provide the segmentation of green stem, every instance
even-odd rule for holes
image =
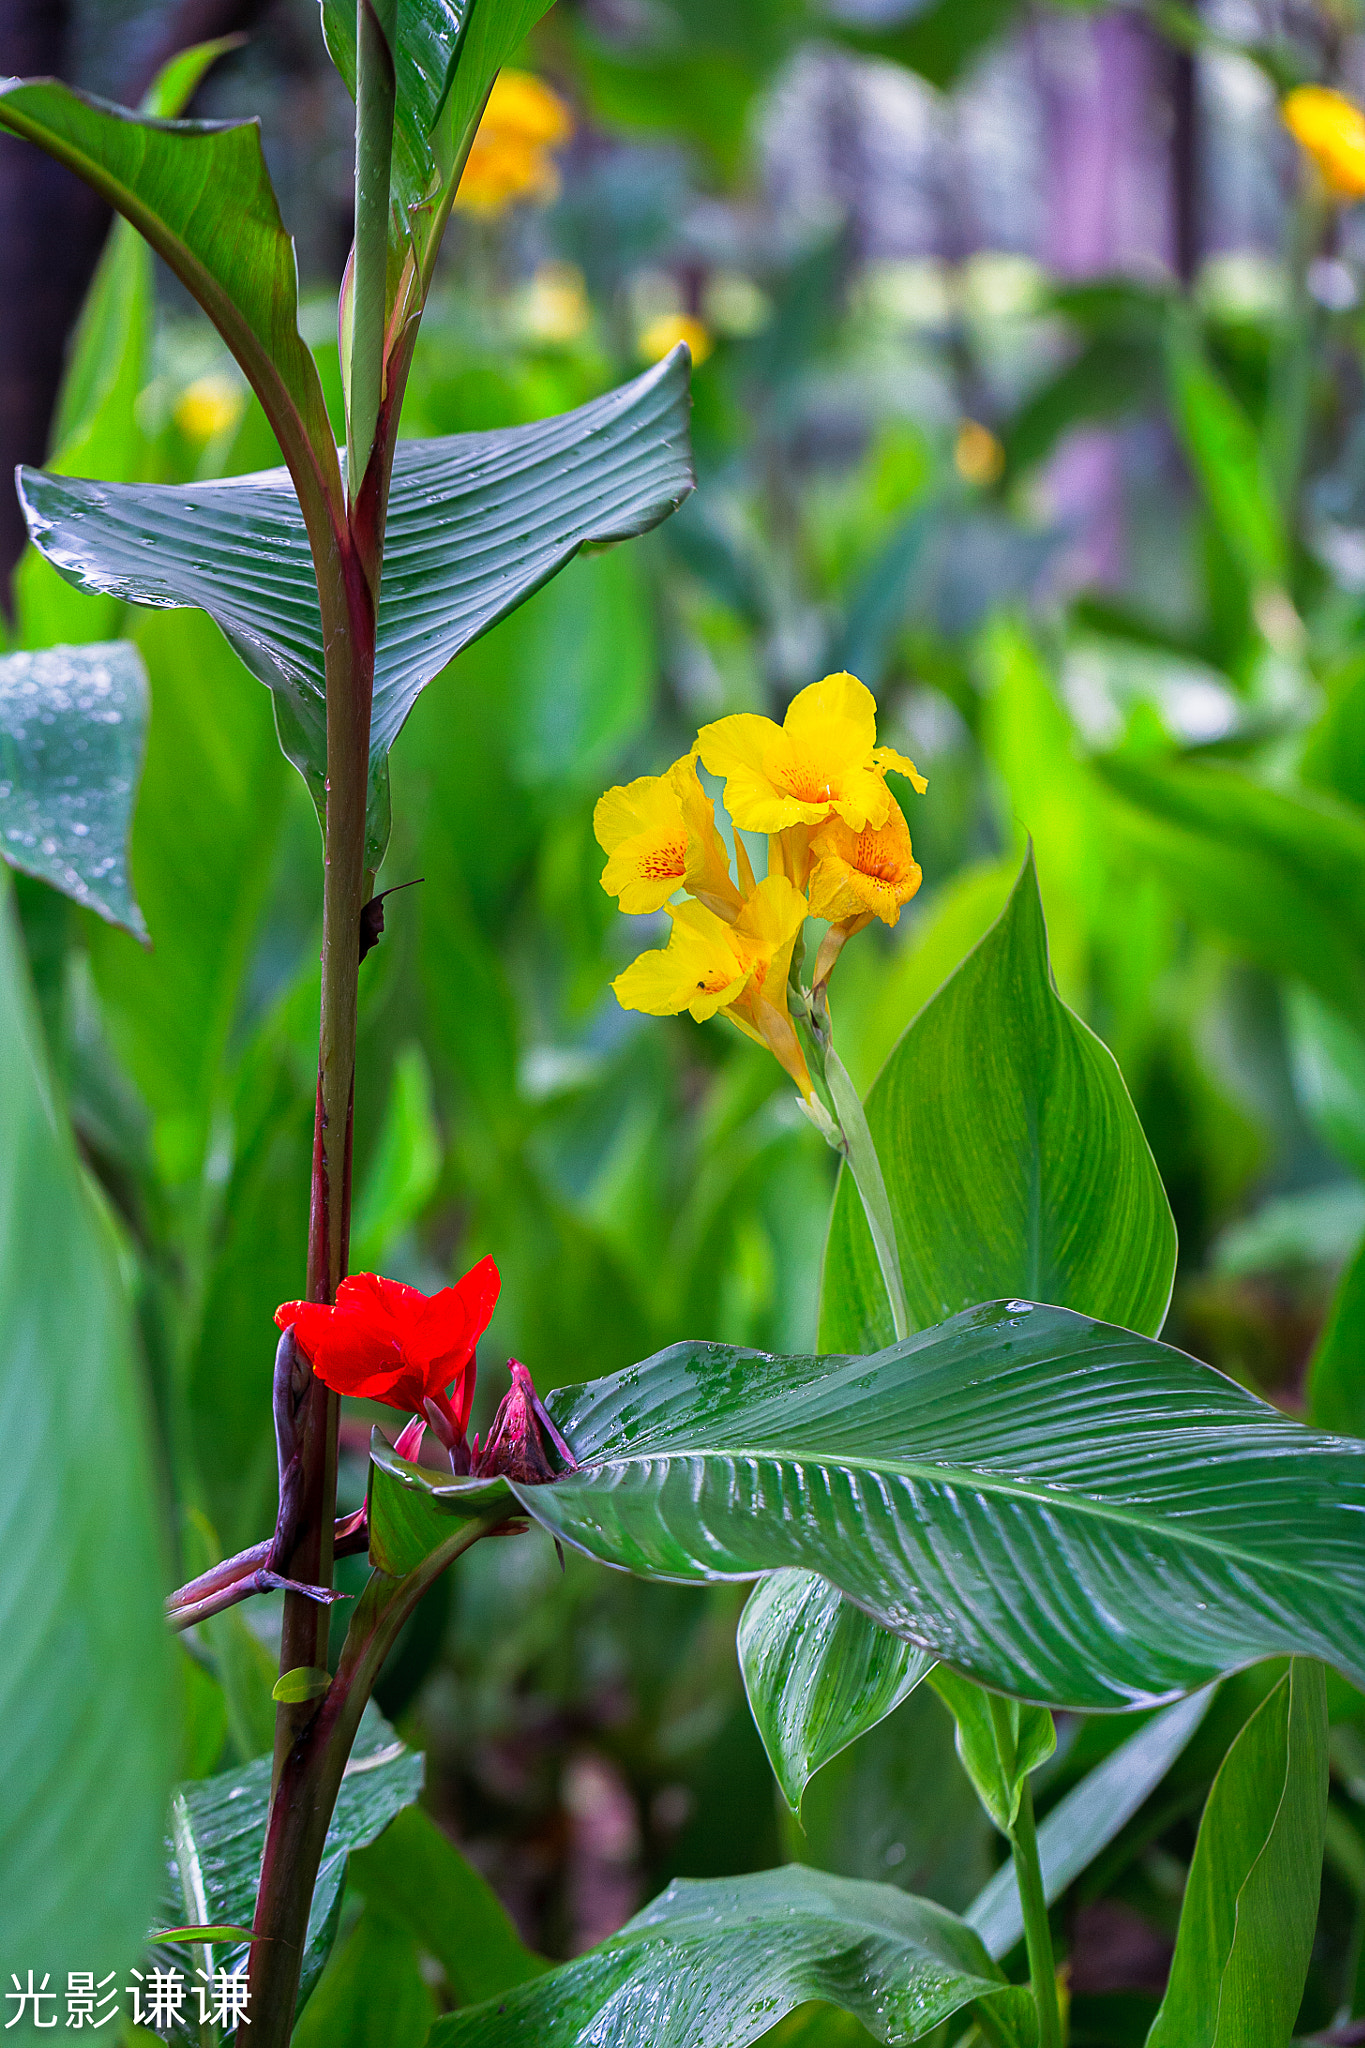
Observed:
[[[250,2031],[238,2030],[238,2048],[288,2048],[293,2025],[301,1965],[315,1883],[333,1810],[366,1701],[398,1634],[424,1593],[455,1558],[509,1517],[504,1510],[467,1522],[401,1581],[374,1571],[357,1605],[334,1680],[321,1702],[309,1704],[309,1718],[285,1757],[271,1808],[262,1865],[250,1967]]]
[[[357,0],[355,238],[347,442],[347,469],[351,500],[357,499],[370,460],[383,394],[388,277],[390,192],[396,86],[392,52],[398,0]]]
[[[1025,1776],[1019,1788],[1019,1806],[1009,1833],[1023,1917],[1033,1999],[1037,2013],[1039,2048],[1062,2048],[1062,2030],[1056,1980],[1056,1970],[1030,1783]],[[997,1694],[988,1693],[995,1744],[1006,1785],[1018,1778],[1017,1744],[1007,1702]]]
[[[1062,2029],[1056,1979],[1056,1971],[1030,1784],[1026,1778],[1021,1788],[1019,1810],[1011,1836],[1016,1877],[1022,1907],[1031,1984],[1037,2012],[1040,2048],[1062,2048]]]
[[[881,1166],[858,1093],[827,1035],[823,1040],[824,1073],[842,1141],[840,1148],[858,1189],[886,1290],[897,1341],[909,1335],[909,1320],[893,1217]]]

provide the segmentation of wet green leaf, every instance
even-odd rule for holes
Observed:
[[[884,1886],[833,1877],[795,1865],[738,1879],[677,1881],[603,1946],[488,2003],[437,2021],[431,2048],[570,2048],[587,2040],[608,2040],[617,2048],[743,2048],[797,2006],[818,1998],[856,2015],[882,2043],[909,2043],[964,2006],[1004,1984],[977,1939],[947,1909]]]
[[[750,1705],[777,1781],[789,1808],[798,1813],[807,1782],[823,1765],[894,1710],[919,1683],[932,1661],[926,1653],[874,1624],[824,1580],[810,1573],[780,1570],[759,1582],[746,1604],[738,1630],[737,1647]]]
[[[696,1582],[798,1567],[820,1573],[876,1619],[990,1687],[1036,1703],[1100,1710],[1162,1701],[1258,1658],[1289,1651],[1323,1656],[1349,1676],[1362,1675],[1360,1618],[1365,1618],[1365,1562],[1356,1525],[1365,1500],[1365,1445],[1314,1434],[1181,1352],[1064,1310],[1013,1302],[980,1307],[872,1357],[777,1358],[717,1345],[681,1344],[626,1372],[549,1396],[549,1406],[583,1468],[540,1486],[508,1482],[525,1510],[551,1532],[605,1561],[645,1576]]]
[[[253,1921],[270,1794],[271,1759],[264,1756],[236,1770],[179,1786],[172,1794],[162,1924],[182,1919],[186,1925],[249,1927]],[[301,2004],[317,1982],[335,1939],[349,1852],[375,1840],[398,1812],[415,1801],[422,1787],[424,1759],[406,1747],[371,1704],[366,1709],[328,1831],[309,1918],[300,1989]],[[218,1943],[199,1944],[196,1962],[186,1957],[183,1968],[202,1966],[204,1946],[211,1948],[213,1968],[234,1968],[246,1951],[243,1942],[229,1938]]]
[[[621,540],[643,532],[667,516],[693,487],[687,436],[688,367],[685,349],[633,382],[573,412],[523,428],[399,444],[393,472],[382,581],[371,746],[370,865],[377,866],[388,834],[386,757],[421,689],[465,647],[563,567],[585,543]],[[26,469],[21,490],[35,544],[76,587],[158,607],[197,606],[212,615],[252,673],[274,690],[282,746],[304,775],[320,809],[325,801],[325,680],[321,620],[308,541],[292,484],[283,470],[195,486],[91,485]]]
[[[140,938],[147,929],[130,887],[128,845],[148,723],[148,684],[141,657],[129,643],[114,642],[0,656],[0,852],[10,864],[40,879]]]

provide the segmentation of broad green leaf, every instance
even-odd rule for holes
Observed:
[[[793,1813],[799,1812],[806,1783],[823,1765],[894,1710],[923,1678],[931,1660],[923,1651],[874,1624],[821,1577],[787,1569],[760,1580],[746,1604],[738,1629],[737,1647],[749,1703],[784,1799]]]
[[[1181,313],[1173,318],[1168,333],[1168,365],[1175,420],[1188,458],[1229,549],[1253,591],[1265,586],[1283,586],[1287,578],[1288,544],[1269,466],[1251,421],[1207,359]]]
[[[1047,1710],[1010,1700],[1002,1703],[1008,1730],[1008,1754],[1002,1756],[995,1732],[990,1695],[946,1667],[938,1666],[928,1675],[930,1684],[952,1713],[956,1726],[956,1748],[960,1759],[987,1813],[1000,1833],[1009,1835],[1018,1817],[1024,1784],[1028,1776],[1052,1755],[1057,1743],[1052,1716]]]
[[[1169,1300],[1175,1262],[1175,1232],[1164,1190],[1117,1067],[1104,1045],[1062,1004],[1051,981],[1041,903],[1030,858],[1000,919],[905,1033],[867,1098],[866,1113],[888,1185],[912,1325],[923,1330],[977,1301],[1012,1296],[1055,1303],[1144,1332],[1159,1331]],[[871,1351],[892,1338],[890,1317],[867,1226],[851,1178],[842,1174],[831,1219],[822,1286],[821,1341],[829,1350]]]
[[[1341,1279],[1310,1363],[1308,1385],[1309,1413],[1317,1426],[1358,1437],[1365,1437],[1365,1240],[1361,1244]]]
[[[443,1478],[429,1470],[399,1458],[379,1429],[372,1432],[369,1499],[370,1557],[376,1568],[397,1579],[406,1576],[436,1547],[454,1533],[454,1525],[512,1501],[505,1481],[499,1479]]]
[[[780,1358],[717,1345],[679,1344],[638,1367],[549,1396],[549,1406],[582,1468],[541,1486],[507,1482],[527,1513],[564,1541],[641,1576],[688,1582],[747,1577],[789,1566],[819,1572],[877,1620],[996,1690],[1041,1704],[1103,1710],[1161,1702],[1253,1660],[1286,1651],[1321,1656],[1354,1679],[1364,1674],[1365,1558],[1356,1521],[1365,1503],[1365,1445],[1313,1433],[1181,1352],[1063,1310],[1013,1301],[980,1307],[872,1357]]]
[[[976,1937],[944,1908],[886,1887],[793,1866],[733,1879],[676,1882],[598,1949],[494,2000],[436,2022],[430,2048],[576,2048],[584,2042],[610,2042],[613,2048],[746,2048],[796,2006],[818,1998],[853,2014],[883,2043],[910,2043],[976,1998],[989,1996],[1004,1984]]]
[[[1148,2048],[1285,2048],[1298,2012],[1316,1930],[1328,1787],[1327,1720],[1323,1672],[1298,1658],[1234,1741],[1213,1783],[1202,1820],[1186,1888],[1168,1989],[1148,2038]]]
[[[1208,1710],[1211,1694],[1204,1690],[1161,1711],[1091,1771],[1047,1816],[1038,1826],[1038,1845],[1047,1899],[1055,1901],[1121,1830],[1164,1778],[1185,1748]],[[1013,1860],[1005,1862],[963,1915],[995,1958],[1002,1959],[1023,1938],[1024,1926]]]
[[[1296,975],[1360,1028],[1365,1026],[1365,819],[1352,807],[1321,793],[1292,795],[1257,783],[1238,770],[1224,765],[1163,764],[1126,757],[1109,757],[1094,764],[1117,798],[1111,820],[1138,861],[1151,867],[1190,917],[1218,933],[1245,957],[1279,975]]]
[[[0,852],[10,864],[47,882],[108,920],[143,938],[147,929],[131,891],[128,873],[128,843],[147,727],[149,686],[141,657],[130,644],[114,642],[0,656]]]
[[[67,1970],[120,1970],[134,1958],[155,1902],[167,1781],[175,1746],[171,1648],[160,1609],[165,1576],[149,1418],[135,1360],[132,1327],[109,1232],[88,1198],[68,1127],[56,1104],[5,875],[0,873],[0,1419],[6,1467],[0,1506],[0,1784],[0,1972],[51,1971],[64,1992]]]
[[[309,525],[321,541],[328,519],[337,524],[343,515],[339,467],[317,370],[297,328],[297,276],[293,244],[285,232],[261,151],[259,124],[168,121],[132,114],[49,79],[0,85],[0,126],[42,148],[84,179],[140,232],[209,314],[255,389],[310,510]]]
[[[171,1796],[161,1925],[252,1925],[270,1795],[271,1759],[264,1756],[232,1772],[180,1785]],[[321,1973],[335,1938],[349,1853],[374,1841],[399,1811],[415,1801],[422,1787],[423,1759],[400,1741],[372,1704],[366,1708],[329,1828],[312,1901],[302,1971],[300,2002],[309,1996]],[[244,1943],[210,1944],[213,1968],[235,1968],[246,1952]],[[197,1965],[186,1957],[182,1967],[202,1966],[203,1946],[199,1947]]]
[[[687,437],[688,355],[681,349],[633,382],[568,414],[519,429],[399,443],[393,471],[382,581],[371,741],[372,782],[382,783],[387,755],[420,691],[455,655],[562,568],[585,544],[629,539],[663,520],[693,488]],[[21,491],[35,544],[76,587],[158,607],[198,606],[213,617],[252,673],[274,690],[281,743],[306,778],[320,810],[325,801],[325,676],[321,621],[308,541],[291,482],[283,470],[196,486],[99,486],[25,470]],[[372,795],[371,864],[376,866],[387,830],[380,797]]]
[[[422,1974],[420,1954],[412,1934],[399,1920],[370,1903],[342,1945],[335,1951],[292,2037],[293,2048],[421,2048],[435,2015],[435,2002]]]
[[[401,1920],[441,1965],[453,1995],[460,2004],[474,2003],[497,1995],[544,1972],[549,1966],[525,1946],[499,1899],[485,1879],[420,1807],[412,1804],[399,1813],[373,1844],[353,1854],[347,1879],[372,1905]]]

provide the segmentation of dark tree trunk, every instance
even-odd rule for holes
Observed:
[[[0,134],[0,588],[7,596],[10,575],[25,542],[25,528],[11,480],[17,464],[41,462],[46,452],[49,427],[64,362],[66,340],[84,296],[107,227],[108,211],[80,180],[31,145]],[[66,52],[68,10],[63,0],[0,0],[0,76],[61,74]]]
[[[82,182],[35,147],[0,134],[0,597],[8,611],[10,578],[27,536],[11,479],[19,463],[41,463],[47,454],[54,406],[66,360],[68,338],[89,285],[109,223],[109,211]],[[183,47],[247,28],[262,11],[262,0],[183,0],[163,13],[125,52],[126,70],[117,97],[135,106],[164,62]],[[67,75],[69,17],[68,0],[0,0],[0,76]]]

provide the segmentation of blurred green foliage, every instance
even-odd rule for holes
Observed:
[[[937,265],[930,311],[910,304],[927,272],[864,259],[839,225],[723,260],[696,253],[679,224],[695,197],[751,191],[755,106],[815,33],[948,86],[1012,18],[1003,0],[938,0],[886,26],[790,0],[673,4],[669,36],[607,32],[608,8],[556,9],[528,53],[571,90],[592,140],[545,219],[458,225],[415,361],[403,431],[425,436],[526,422],[583,402],[632,372],[649,293],[708,321],[716,347],[695,375],[696,497],[647,541],[585,557],[461,657],[418,703],[393,754],[394,835],[380,886],[423,880],[387,901],[385,938],[363,968],[355,1146],[357,1260],[429,1288],[491,1251],[505,1286],[484,1353],[483,1421],[514,1352],[546,1387],[611,1371],[685,1334],[788,1351],[812,1345],[834,1165],[770,1059],[723,1027],[626,1016],[608,984],[656,927],[624,924],[601,889],[591,807],[605,785],[666,767],[706,718],[767,709],[831,667],[852,666],[879,695],[883,738],[914,755],[931,789],[905,802],[926,883],[896,931],[864,933],[839,963],[831,1000],[844,1058],[865,1093],[907,1025],[996,919],[1031,838],[1058,991],[1113,1051],[1161,1173],[1181,1237],[1169,1338],[1328,1427],[1365,1427],[1365,675],[1361,587],[1339,568],[1357,521],[1363,313],[1310,296],[1305,248],[1326,232],[1307,198],[1288,229],[1282,298],[1256,311],[1131,278],[1059,284],[1008,254]],[[131,1272],[184,1574],[267,1532],[274,1511],[271,1312],[302,1285],[316,1053],[319,845],[307,791],[278,753],[268,699],[204,618],[77,596],[31,553],[16,577],[15,646],[131,637],[148,663],[153,709],[132,854],[151,950],[26,881],[15,891],[54,1067]],[[925,1688],[813,1780],[800,1829],[779,1811],[734,1660],[739,1591],[647,1587],[556,1556],[539,1535],[481,1545],[411,1622],[378,1697],[428,1755],[428,1807],[474,1853],[535,1948],[562,1955],[597,1939],[667,1877],[755,1870],[789,1857],[966,1903],[996,1854],[952,1753],[952,1722]],[[179,481],[242,473],[278,460],[265,420],[208,332],[153,292],[149,258],[116,230],[74,354],[54,460],[85,475]],[[1248,1679],[1068,1904],[1079,1946],[1100,1902],[1168,1950],[1201,1802],[1225,1749],[1259,1698]],[[1129,504],[1131,550],[1118,576],[1067,581],[1068,530],[1046,508],[1047,465],[1078,431],[1140,425],[1164,450],[1156,490]],[[269,1603],[201,1630],[183,1688],[182,1768],[205,1775],[269,1745]],[[1365,1914],[1365,1778],[1358,1697],[1333,1701],[1337,1788],[1305,2027],[1350,2006]],[[396,2032],[417,2039],[432,2006],[409,1932],[364,1906],[306,2022],[329,2035],[355,1984],[392,1985]],[[1140,1986],[1111,2000],[1079,1994],[1073,2039],[1118,2045],[1152,2016]],[[1041,1804],[1065,1791],[1094,1726],[1068,1730],[1039,1779]],[[334,417],[340,376],[325,309],[304,307]],[[354,1415],[341,1486],[356,1505],[371,1414]],[[964,420],[989,420],[999,459],[973,470],[959,437]],[[814,2016],[811,2044],[850,2040],[847,2020]]]

